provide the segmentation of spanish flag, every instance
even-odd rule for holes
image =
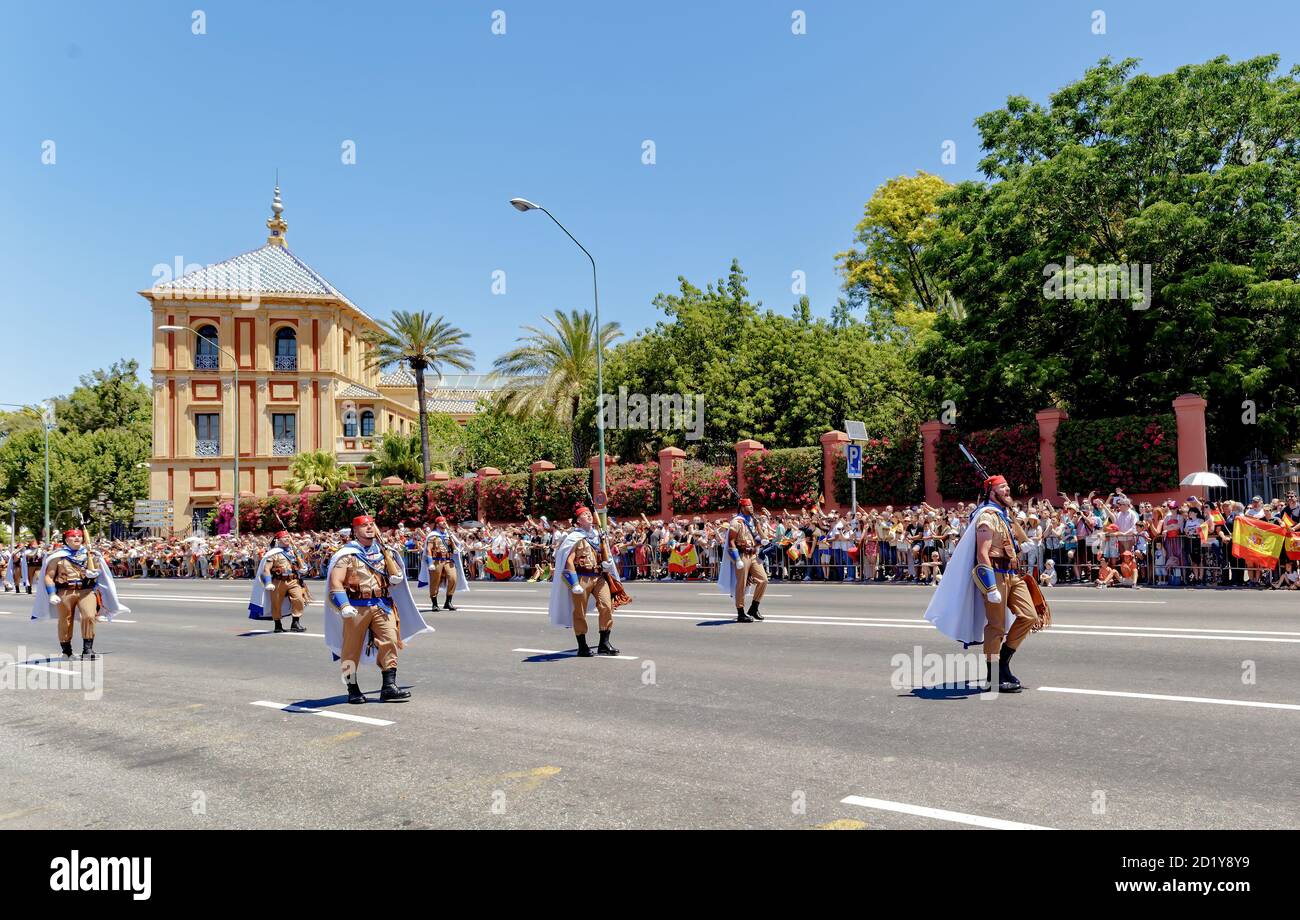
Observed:
[[[1217,510],[1212,510],[1210,516],[1211,522],[1216,526],[1224,526],[1226,522],[1222,514]]]
[[[485,567],[492,575],[495,580],[508,580],[511,576],[511,568],[508,554],[498,554],[488,551]]]
[[[1201,544],[1207,544],[1211,538],[1211,527],[1210,522],[1206,521],[1201,524],[1198,529]]]
[[[1232,555],[1244,560],[1249,564],[1271,569],[1275,567],[1287,536],[1287,531],[1280,525],[1272,524],[1240,514],[1234,522]]]
[[[801,550],[799,545],[797,542],[789,545],[787,552],[789,559],[793,562],[798,560],[801,555]]]
[[[697,553],[694,544],[688,542],[675,547],[670,556],[668,567],[668,572],[676,574],[690,574],[696,570],[698,563]]]

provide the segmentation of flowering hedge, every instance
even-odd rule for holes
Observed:
[[[1129,493],[1161,492],[1176,489],[1179,481],[1178,472],[1175,416],[1171,412],[1155,416],[1130,416],[1089,421],[1065,419],[1057,429],[1056,448],[1059,487],[1063,491],[1085,493],[1092,490],[1107,492],[1118,487]]]
[[[735,486],[735,471],[733,466],[712,466],[696,461],[684,461],[679,469],[674,469],[671,484],[674,514],[700,513],[714,511],[733,510],[737,505],[732,490]]]
[[[470,503],[471,491],[464,480],[451,480],[440,483],[364,488],[355,490],[360,506],[344,491],[336,491],[240,500],[240,532],[255,533],[272,533],[279,529],[276,513],[287,528],[292,531],[344,528],[365,508],[375,515],[377,521],[382,527],[413,526],[433,521],[437,507],[454,520],[466,520],[476,516],[476,510]]]
[[[822,491],[822,452],[820,447],[806,447],[762,451],[749,454],[744,459],[747,496],[753,500],[756,507],[783,508],[806,507],[816,502]]]
[[[546,515],[551,521],[566,521],[573,518],[577,507],[588,505],[587,489],[592,475],[590,469],[564,469],[535,473],[533,481],[533,491],[531,509],[534,516]]]
[[[529,474],[521,473],[493,477],[479,480],[479,493],[482,500],[484,517],[490,521],[520,521],[528,515],[529,491]]]
[[[951,429],[940,432],[936,445],[937,473],[939,491],[947,500],[967,500],[979,494],[983,480],[959,451],[959,442],[964,443],[991,475],[1004,475],[1011,487],[1013,495],[1021,496],[1041,492],[1041,480],[1038,425],[1034,423],[966,433]]]
[[[615,465],[606,467],[606,488],[609,513],[619,519],[636,517],[642,513],[653,516],[660,506],[659,468],[657,463]]]
[[[858,481],[857,500],[860,505],[904,504],[918,501],[924,497],[918,437],[870,439],[863,447],[863,478]],[[844,445],[839,445],[834,460],[833,479],[837,504],[848,505],[851,501],[851,490],[844,459]]]

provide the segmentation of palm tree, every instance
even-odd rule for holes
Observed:
[[[295,458],[284,483],[285,490],[296,493],[311,485],[318,485],[327,490],[336,489],[340,483],[354,479],[356,475],[355,469],[351,464],[339,465],[334,454],[327,451],[299,453]]]
[[[391,432],[386,432],[375,449],[366,458],[365,462],[370,465],[369,478],[374,485],[388,476],[396,476],[408,483],[420,481],[421,461],[421,439],[418,433],[405,436]]]
[[[542,415],[570,426],[574,467],[581,465],[583,458],[583,440],[575,422],[583,389],[596,375],[597,337],[594,318],[590,312],[556,310],[553,317],[544,317],[550,330],[527,326],[522,327],[526,334],[519,338],[520,345],[498,358],[494,365],[494,373],[506,381],[499,396],[506,411],[519,416]],[[620,334],[618,322],[605,323],[600,331],[600,348],[605,351]]]
[[[469,334],[445,322],[443,317],[424,312],[395,311],[390,321],[378,323],[380,328],[361,333],[362,340],[372,347],[365,356],[365,366],[369,369],[384,369],[400,363],[410,368],[415,378],[419,416],[420,453],[423,478],[427,479],[431,471],[428,440],[427,411],[425,393],[425,376],[427,371],[441,378],[444,366],[469,372],[474,353],[463,344]]]

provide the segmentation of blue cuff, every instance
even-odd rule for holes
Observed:
[[[976,573],[981,585],[988,591],[996,590],[996,578],[992,567],[981,565],[976,566]]]
[[[331,593],[331,599],[335,606],[341,610],[343,608],[349,606],[349,601],[345,592],[337,591]]]
[[[47,595],[51,598],[55,598],[57,595],[57,589],[55,586],[47,585],[46,586]]]
[[[577,573],[565,570],[563,574],[566,581],[570,586],[575,586],[579,584]]]

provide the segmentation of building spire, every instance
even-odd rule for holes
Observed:
[[[287,224],[282,217],[283,208],[278,181],[278,169],[277,174],[273,200],[271,208],[273,213],[272,217],[267,220],[266,224],[270,232],[267,243],[271,245],[286,247],[285,237],[287,229]]]

